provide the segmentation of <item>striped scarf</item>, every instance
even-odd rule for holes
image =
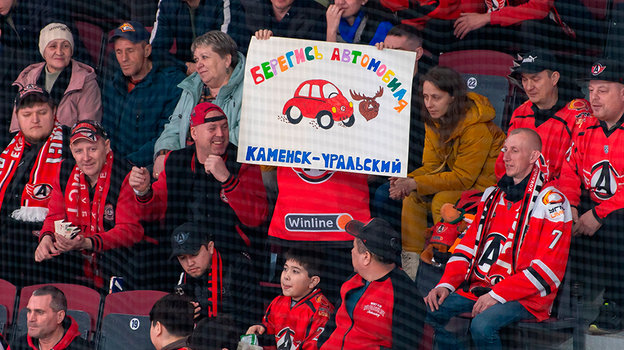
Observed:
[[[29,179],[22,192],[21,201],[21,208],[12,212],[11,217],[17,220],[28,222],[43,222],[48,212],[47,208],[52,188],[52,182],[58,174],[63,157],[63,133],[61,124],[56,121],[51,133],[39,151],[29,175]],[[0,207],[20,163],[27,143],[24,136],[20,130],[0,156]]]
[[[534,207],[536,200],[544,185],[547,171],[547,166],[542,155],[533,167],[523,196],[521,200],[520,210],[518,210],[507,234],[506,245],[501,251],[496,262],[491,268],[488,274],[495,275],[510,276],[516,272],[516,263],[518,259],[519,249],[523,242]],[[470,268],[466,276],[467,282],[477,265],[477,261],[481,255],[484,248],[484,243],[490,230],[490,226],[496,207],[501,200],[504,192],[501,188],[497,187],[485,200],[483,210],[481,216],[472,223],[478,225],[475,243],[475,259],[472,260]],[[511,249],[506,249],[508,243],[512,244]],[[501,274],[496,272],[501,270]]]

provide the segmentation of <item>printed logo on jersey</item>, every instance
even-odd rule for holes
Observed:
[[[52,186],[48,184],[27,184],[26,187],[26,191],[28,195],[37,200],[45,200],[49,198],[51,194],[52,188]]]
[[[597,76],[601,74],[606,68],[606,66],[601,64],[602,63],[598,63],[592,66],[592,74],[593,76]]]
[[[488,280],[491,285],[495,285],[503,280],[504,280],[504,276],[497,274],[495,275],[489,276]]]
[[[369,304],[364,306],[363,309],[365,312],[376,317],[384,317],[386,312],[383,308],[383,305],[372,301]]]
[[[110,221],[114,221],[115,215],[114,209],[112,205],[112,204],[108,203],[110,204],[106,204],[104,210],[104,220]]]
[[[594,194],[598,199],[605,200],[611,198],[617,190],[617,180],[620,176],[606,159],[593,165],[591,171],[590,185]]]
[[[334,173],[333,171],[321,170],[317,169],[297,168],[292,168],[295,173],[304,181],[313,184],[319,184],[324,182],[331,178]]]
[[[550,190],[544,196],[542,200],[544,205],[562,203],[564,202],[564,198],[560,193]]]
[[[340,213],[332,214],[330,213],[318,214],[290,213],[285,216],[285,227],[288,231],[295,232],[303,231],[308,232],[308,231],[331,232],[344,232],[345,224],[354,219],[347,213]]]
[[[485,279],[489,271],[492,266],[498,259],[500,253],[502,249],[502,245],[506,238],[503,234],[496,232],[492,232],[487,236],[481,256],[479,258],[478,263],[475,270],[475,274],[481,279]]]
[[[277,334],[277,340],[276,344],[277,346],[277,350],[295,350],[299,347],[294,342],[294,338],[295,332],[288,327],[281,329]]]

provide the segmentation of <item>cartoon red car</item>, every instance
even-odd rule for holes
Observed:
[[[303,81],[296,90],[293,98],[287,101],[283,109],[283,111],[290,123],[297,124],[301,121],[303,117],[310,118],[315,118],[319,126],[324,129],[329,129],[333,126],[335,121],[341,121],[345,126],[349,127],[353,125],[355,121],[353,110],[353,103],[347,100],[340,90],[332,83],[328,81],[320,79]]]

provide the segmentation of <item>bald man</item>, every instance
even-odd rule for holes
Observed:
[[[506,173],[497,184],[484,192],[473,224],[462,239],[447,264],[444,274],[439,283],[424,299],[428,307],[427,322],[435,328],[435,339],[439,349],[462,349],[454,334],[444,328],[452,316],[467,312],[472,312],[471,335],[478,349],[501,349],[499,330],[509,324],[526,319],[534,319],[541,321],[549,317],[550,310],[566,268],[572,227],[572,216],[569,203],[563,194],[551,186],[544,186],[545,178],[543,170],[545,166],[541,160],[541,141],[539,135],[531,129],[519,128],[510,132],[503,148]]]

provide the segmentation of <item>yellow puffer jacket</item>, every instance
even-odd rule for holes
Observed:
[[[441,191],[460,191],[475,189],[482,191],[496,183],[494,169],[496,160],[505,140],[505,136],[501,129],[492,122],[495,116],[495,110],[486,97],[473,93],[467,93],[468,97],[474,104],[446,142],[445,147],[441,149],[439,145],[439,134],[432,128],[426,125],[425,143],[423,154],[423,166],[407,175],[417,182],[417,193],[422,196],[434,194]]]

